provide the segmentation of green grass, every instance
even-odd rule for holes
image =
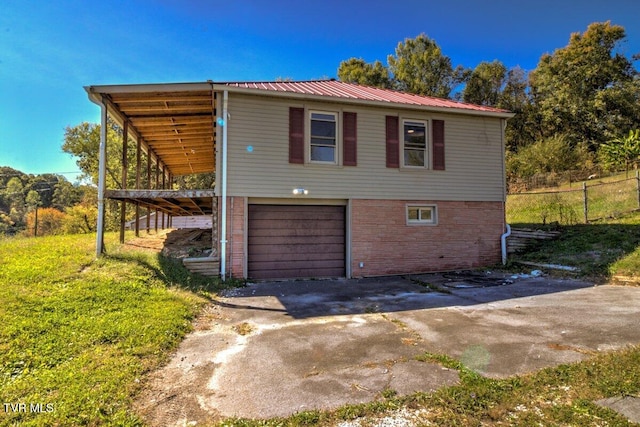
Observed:
[[[130,410],[130,404],[146,373],[160,365],[190,329],[192,320],[215,283],[199,276],[191,276],[181,265],[150,252],[128,252],[114,244],[115,235],[106,236],[113,252],[98,261],[94,261],[94,236],[74,235],[42,238],[13,238],[0,240],[0,403],[26,404],[26,412],[16,412],[0,407],[0,425],[48,426],[53,425],[141,425],[141,420]],[[31,412],[31,405],[42,404],[45,411],[40,413]]]
[[[581,188],[575,186],[570,189],[549,191],[545,192],[541,191],[507,195],[506,208],[507,223],[528,226],[535,226],[554,223],[565,225],[571,225],[585,223],[585,208],[584,193]],[[633,179],[603,182],[589,182],[587,189],[587,220],[591,221],[618,217],[638,209],[640,205],[638,194],[638,179]]]
[[[107,235],[109,255],[94,261],[94,236],[61,236],[33,239],[1,239],[0,245],[0,403],[43,405],[44,413],[6,411],[0,406],[0,425],[48,426],[53,425],[104,425],[131,426],[144,425],[130,406],[147,374],[165,362],[187,332],[197,311],[221,285],[218,281],[190,275],[180,264],[151,252],[127,251],[115,244],[116,235]],[[631,347],[624,350],[598,355],[582,362],[548,368],[532,374],[501,379],[485,378],[461,362],[444,355],[426,353],[415,358],[426,363],[436,363],[459,372],[460,384],[433,392],[399,396],[392,390],[384,390],[375,402],[344,406],[332,411],[305,411],[288,417],[260,421],[231,418],[223,421],[221,425],[264,426],[335,425],[345,420],[363,419],[373,421],[398,409],[421,410],[421,422],[439,425],[570,425],[575,426],[610,425],[630,425],[621,415],[592,403],[600,398],[640,394],[640,347]],[[546,242],[519,258],[525,260],[575,265],[582,269],[582,274],[605,279],[614,273],[640,276],[640,212],[621,218],[561,228],[564,232],[560,239]]]
[[[606,280],[615,275],[622,275],[636,277],[640,280],[640,212],[635,212],[618,218],[596,221],[586,224],[580,224],[560,227],[562,233],[559,238],[548,241],[542,241],[530,248],[527,252],[510,257],[512,261],[526,261],[566,265],[580,268],[580,275],[597,280]]]

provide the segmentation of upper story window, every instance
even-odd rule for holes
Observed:
[[[427,142],[426,133],[427,127],[426,122],[422,121],[407,120],[403,122],[403,165],[406,167],[425,167],[428,165],[427,152]]]
[[[327,112],[310,112],[310,147],[309,154],[311,162],[331,163],[333,164],[337,163],[337,113]]]

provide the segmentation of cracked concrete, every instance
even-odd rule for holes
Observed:
[[[371,401],[381,397],[383,391],[392,390],[401,395],[430,390],[457,383],[458,374],[437,364],[417,361],[414,357],[425,352],[447,354],[486,376],[501,377],[533,371],[543,367],[581,360],[595,353],[639,343],[640,287],[596,286],[585,282],[544,278],[514,278],[497,274],[474,275],[465,285],[463,277],[432,275],[353,280],[299,281],[252,284],[244,288],[231,290],[213,303],[197,325],[197,330],[186,338],[169,364],[152,375],[137,405],[140,412],[151,425],[192,425],[231,416],[258,418],[286,416],[302,410],[335,408],[345,404]]]

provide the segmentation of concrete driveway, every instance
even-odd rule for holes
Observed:
[[[244,288],[231,290],[210,305],[167,366],[153,375],[136,406],[152,425],[182,425],[192,422],[204,422],[231,416],[258,418],[286,416],[298,411],[321,408],[334,408],[345,404],[372,401],[389,389],[401,394],[432,390],[458,382],[458,373],[433,363],[419,362],[413,358],[425,352],[446,354],[487,376],[503,377],[586,358],[595,353],[640,343],[640,287],[598,286],[580,281],[498,273],[472,272],[354,280],[298,281],[252,284]]]

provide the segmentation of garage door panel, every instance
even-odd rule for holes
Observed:
[[[251,221],[248,229],[252,231],[267,230],[314,230],[337,229],[344,229],[344,221],[330,220],[320,220],[316,219],[312,220],[274,219],[255,219]]]
[[[270,250],[250,251],[253,256],[249,258],[249,262],[254,261],[282,261],[309,260],[344,259],[344,246],[332,245],[322,245],[322,248],[303,248],[299,246],[290,246],[284,247],[279,246],[270,248],[261,248]]]
[[[310,277],[345,277],[345,206],[287,205],[249,205],[248,240],[248,277],[264,279]]]
[[[264,212],[258,211],[257,215],[254,211],[254,220],[284,220],[299,221],[302,217],[306,220],[317,220],[321,221],[338,220],[344,219],[342,216],[334,212],[316,211],[311,209],[317,209],[317,207],[311,207],[310,212],[294,212],[284,211]]]
[[[338,269],[343,268],[343,260],[339,259],[335,260],[317,261],[319,260],[311,261],[301,261],[261,262],[252,262],[248,264],[252,269],[265,270],[297,270],[306,269],[310,270],[319,269]]]
[[[271,236],[254,236],[251,245],[273,245],[296,244],[308,244],[308,237],[303,235],[287,236],[282,236],[275,235]],[[319,235],[314,237],[314,245],[327,244],[344,244],[344,234],[337,234],[335,235]]]
[[[272,270],[262,270],[260,277],[260,279],[272,279],[295,278],[313,278],[336,277],[344,276],[344,267],[339,268],[335,268],[320,269],[316,268],[312,269],[304,269],[306,268],[298,269]]]

